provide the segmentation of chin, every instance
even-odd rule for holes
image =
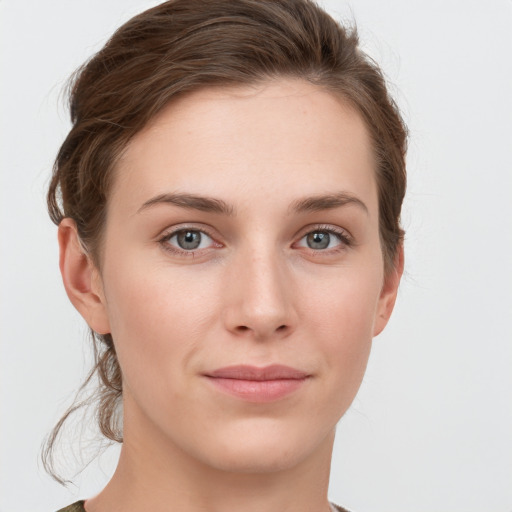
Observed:
[[[321,445],[323,444],[326,450],[331,450],[334,439],[334,428],[321,435],[318,430],[280,426],[270,420],[266,422],[258,421],[251,425],[240,425],[238,429],[227,429],[215,441],[203,439],[208,442],[202,446],[196,445],[195,449],[201,449],[202,453],[195,452],[195,456],[208,465],[222,471],[244,474],[265,473],[284,471],[300,465],[304,461],[322,452]]]

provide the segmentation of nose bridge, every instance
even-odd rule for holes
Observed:
[[[252,245],[239,253],[235,264],[234,281],[230,284],[234,288],[231,302],[228,306],[227,320],[229,329],[238,333],[245,332],[250,332],[257,338],[265,338],[278,333],[290,333],[294,326],[295,320],[291,278],[289,270],[275,246],[268,244],[261,244],[256,248]]]

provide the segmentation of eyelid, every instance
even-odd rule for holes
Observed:
[[[355,241],[352,235],[345,229],[338,226],[327,224],[318,224],[316,225],[309,225],[302,229],[298,238],[296,244],[303,240],[308,235],[315,232],[326,232],[335,235],[340,242],[338,246],[328,249],[313,249],[306,246],[301,246],[317,254],[324,253],[326,254],[333,253],[344,250],[355,245]]]
[[[225,246],[217,240],[217,235],[213,234],[213,230],[207,226],[202,225],[200,226],[188,223],[173,226],[165,230],[162,234],[157,237],[157,241],[161,245],[163,249],[179,256],[193,256],[204,251],[208,251],[212,248],[221,248]],[[297,241],[292,245],[295,245],[302,240],[309,234],[316,232],[326,232],[335,235],[340,242],[336,247],[328,249],[315,249],[303,247],[316,254],[323,253],[327,254],[338,252],[355,245],[355,241],[352,235],[346,229],[329,224],[313,224],[305,227],[300,230]],[[185,250],[166,242],[179,233],[187,230],[201,232],[212,240],[211,246],[206,248],[198,249]]]
[[[300,230],[298,237],[301,239],[308,234],[314,232],[321,231],[325,232],[332,233],[339,236],[343,239],[346,239],[346,242],[352,244],[356,242],[350,232],[346,229],[341,227],[330,224],[313,224],[305,227]]]
[[[223,244],[217,242],[216,237],[210,230],[203,225],[200,227],[185,223],[185,224],[173,226],[167,229],[157,237],[157,241],[163,249],[179,256],[193,256],[198,253],[209,250],[211,247],[199,249],[185,250],[168,243],[170,239],[171,239],[179,233],[183,231],[193,231],[202,233],[212,240],[213,243],[210,245],[218,248],[223,247]]]

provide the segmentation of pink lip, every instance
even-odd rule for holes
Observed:
[[[216,387],[222,391],[248,401],[261,403],[275,401],[292,393],[301,387],[310,375],[305,372],[283,365],[273,365],[261,368],[245,365],[238,365],[217,369],[205,375]]]

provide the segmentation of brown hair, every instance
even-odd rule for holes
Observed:
[[[355,29],[347,30],[310,0],[170,0],[137,15],[117,30],[104,47],[73,76],[70,85],[70,107],[72,127],[57,156],[48,193],[48,208],[52,221],[57,225],[65,216],[75,220],[81,242],[97,267],[101,269],[101,245],[108,195],[116,163],[129,142],[161,109],[178,96],[204,87],[251,84],[278,77],[293,77],[309,81],[348,101],[363,117],[371,135],[377,162],[376,176],[379,199],[379,224],[385,271],[390,272],[403,237],[400,215],[406,182],[405,164],[406,130],[397,108],[389,96],[380,70],[358,47],[358,38]],[[122,442],[122,431],[116,411],[122,399],[122,379],[112,336],[92,333],[95,350],[95,364],[81,390],[98,374],[100,386],[87,403],[97,402],[97,416],[100,430],[110,440]],[[43,454],[44,467],[61,482],[53,470],[52,449],[63,423],[83,402],[71,407],[56,426],[47,441]]]

